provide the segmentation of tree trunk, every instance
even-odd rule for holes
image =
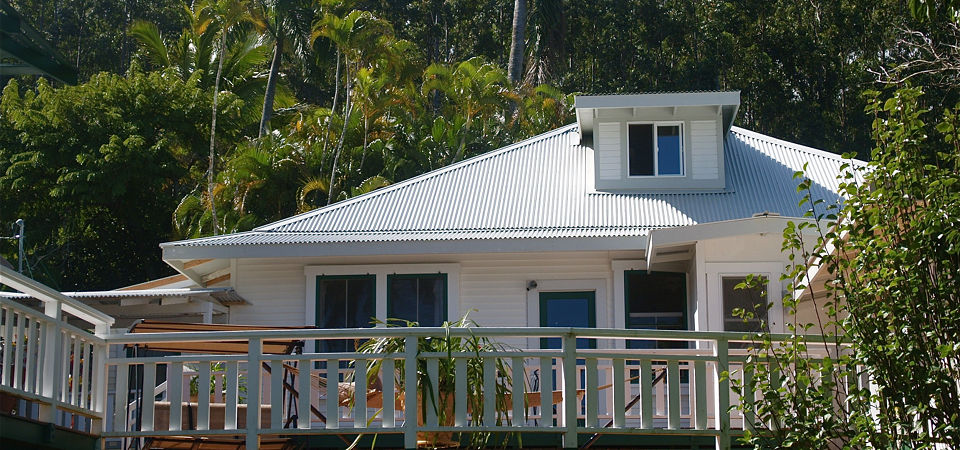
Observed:
[[[345,54],[344,57],[345,98],[344,108],[345,110],[344,121],[340,138],[335,151],[334,159],[332,164],[330,181],[328,185],[328,205],[332,202],[332,198],[334,190],[334,185],[335,175],[339,158],[343,149],[345,138],[348,128],[353,106],[350,98],[351,90],[351,82],[349,76],[349,60]]]
[[[525,50],[526,5],[526,0],[515,0],[512,31],[512,40],[508,66],[508,75],[511,82],[515,85],[519,84],[523,76],[523,62]]]
[[[276,85],[278,80],[278,75],[282,54],[282,37],[278,36],[275,42],[274,54],[272,59],[265,92],[262,113],[259,130],[258,138],[261,138],[269,132],[269,122],[272,116]]]
[[[215,201],[213,196],[214,178],[215,146],[215,138],[217,114],[219,88],[219,84],[222,71],[226,42],[226,32],[224,29],[221,33],[220,52],[218,56],[218,68],[215,79],[213,98],[212,115],[210,141],[209,167],[208,170],[208,197],[210,202],[213,224],[214,235],[219,234],[219,226],[216,211]]]

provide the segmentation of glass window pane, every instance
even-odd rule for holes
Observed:
[[[594,293],[588,292],[582,294],[576,293],[541,293],[541,326],[552,327],[570,327],[591,328],[595,327],[595,315],[591,308],[594,303]],[[562,348],[562,342],[560,338],[541,338],[541,348]],[[577,348],[592,348],[596,346],[595,339],[577,338]]]
[[[418,280],[416,278],[402,277],[390,277],[389,290],[389,305],[387,318],[392,319],[401,319],[411,321],[417,321]]]
[[[649,124],[632,124],[628,127],[629,165],[629,174],[632,176],[639,176],[654,175],[653,144],[653,125]]]
[[[349,280],[348,285],[348,309],[349,313],[348,322],[348,327],[358,328],[371,326],[375,316],[375,278],[370,277],[359,279]]]
[[[440,275],[435,275],[431,276],[422,276],[418,278],[419,284],[419,302],[418,321],[421,326],[441,326],[445,319],[444,308],[444,296],[446,288],[445,277]]]
[[[658,174],[663,175],[682,175],[682,154],[680,130],[680,125],[673,125],[671,126],[657,126],[658,170]]]
[[[318,283],[318,318],[317,325],[322,328],[344,328],[347,326],[346,317],[346,281],[342,279],[321,279]]]
[[[767,310],[766,299],[761,295],[767,288],[767,284],[764,280],[758,288],[742,289],[735,289],[737,285],[745,281],[747,277],[722,277],[722,289],[724,308],[724,330],[729,331],[754,332],[761,331],[761,321],[767,321]],[[735,316],[733,312],[737,307],[753,314],[753,318],[746,321],[741,317]]]

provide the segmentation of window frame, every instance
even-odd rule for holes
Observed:
[[[771,332],[778,333],[783,332],[785,315],[782,302],[780,300],[786,286],[785,281],[780,279],[785,270],[786,262],[757,261],[755,262],[731,262],[727,263],[715,262],[706,262],[703,267],[707,275],[707,288],[709,292],[707,300],[708,317],[706,326],[708,331],[725,331],[724,302],[722,288],[722,280],[726,277],[743,277],[752,274],[766,277],[768,283],[766,301],[774,305],[767,311],[767,321]]]
[[[359,275],[355,274],[353,275],[317,275],[315,278],[315,290],[314,295],[315,301],[314,324],[319,327],[321,311],[319,307],[320,285],[323,280],[341,280],[346,281],[355,280],[372,279],[374,283],[373,302],[374,316],[371,318],[376,318],[376,275],[368,274]],[[316,340],[314,343],[314,352],[331,351],[331,350],[322,348],[322,343],[327,342],[326,340]],[[374,328],[376,325],[369,325],[362,328]],[[351,327],[342,327],[346,329]]]
[[[435,277],[439,276],[442,278],[444,287],[443,291],[441,311],[442,315],[441,323],[449,321],[448,311],[449,307],[449,296],[450,286],[448,273],[438,272],[434,273],[397,273],[387,274],[385,279],[387,288],[386,295],[386,305],[384,313],[389,320],[389,313],[392,303],[392,291],[390,288],[391,281],[395,279],[418,279],[422,277]],[[418,315],[419,317],[419,297],[418,299]],[[419,323],[419,319],[414,321]]]
[[[685,130],[684,121],[628,121],[626,124],[626,141],[625,150],[626,161],[625,168],[627,178],[633,178],[646,179],[660,177],[664,177],[681,178],[686,176],[686,171]],[[634,175],[630,173],[630,160],[631,156],[630,145],[630,125],[652,125],[653,167],[653,175]],[[679,131],[680,149],[679,154],[680,174],[659,174],[659,159],[658,130],[659,126],[679,126]]]

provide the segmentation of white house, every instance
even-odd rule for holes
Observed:
[[[369,327],[370,317],[415,319],[426,327],[467,314],[481,325],[512,327],[559,325],[610,328],[648,328],[702,330],[741,329],[745,324],[729,315],[731,308],[743,305],[745,292],[731,289],[746,273],[767,274],[770,300],[778,299],[783,287],[778,278],[788,261],[781,251],[782,231],[787,220],[805,220],[794,174],[806,165],[814,196],[831,202],[838,198],[836,176],[843,161],[836,155],[734,127],[740,92],[681,92],[652,94],[584,96],[576,97],[576,123],[396,184],[371,193],[241,233],[161,244],[164,260],[201,287],[213,276],[222,280],[247,302],[231,306],[223,319],[231,323],[336,327]],[[782,321],[780,309],[772,309],[769,320],[776,331]]]
[[[73,356],[90,350],[91,380],[105,374],[104,385],[26,383],[0,376],[0,390],[43,402],[61,385],[71,400],[48,401],[51,409],[64,408],[103,425],[102,436],[116,438],[241,436],[249,447],[268,437],[349,435],[353,433],[402,435],[396,446],[413,446],[422,432],[513,432],[558,438],[543,444],[575,447],[591,436],[644,436],[644,441],[605,441],[611,445],[701,445],[705,439],[727,449],[736,430],[752,426],[751,411],[729,411],[738,402],[724,373],[735,373],[745,354],[738,340],[765,321],[773,332],[782,331],[785,318],[778,301],[788,284],[779,280],[790,261],[781,251],[783,230],[789,221],[807,220],[794,173],[805,169],[813,198],[833,202],[839,198],[837,177],[844,161],[836,155],[735,127],[740,93],[712,91],[576,97],[576,123],[348,200],[241,233],[161,244],[163,259],[181,274],[114,291],[73,294],[115,317],[114,327],[124,328],[137,318],[266,326],[310,326],[309,330],[203,332],[144,334],[101,332],[106,325],[98,321],[97,336],[63,334],[74,349],[38,343],[61,335],[14,327],[13,317],[34,317],[9,300],[43,294],[48,315],[26,323],[61,327],[58,296],[23,283],[22,294],[0,294],[4,332],[39,340],[33,353],[53,380],[72,378],[88,365],[51,365],[66,354],[44,355],[47,348],[64,348]],[[511,344],[512,353],[482,352],[484,392],[496,392],[505,372],[494,364],[506,363],[512,376],[512,409],[494,404],[494,396],[485,396],[483,413],[466,410],[467,389],[457,381],[450,423],[440,423],[435,409],[418,412],[417,391],[393,384],[423,380],[414,368],[425,362],[428,379],[446,355],[418,353],[416,343],[448,333],[435,327],[466,314],[483,327],[464,332],[486,336]],[[184,341],[242,343],[244,354],[165,357],[106,358],[109,344],[144,345]],[[360,370],[363,364],[341,365],[346,360],[381,360],[380,410],[367,403],[365,377],[356,377],[348,400],[326,395],[326,380],[343,382],[344,371]],[[404,353],[357,354],[349,342],[385,336],[405,338]],[[300,355],[275,355],[266,350],[267,339],[317,340]],[[186,384],[208,379],[215,368],[210,398],[189,399]],[[773,303],[749,322],[733,315],[733,309]],[[734,289],[750,273],[763,275],[766,289]],[[387,319],[407,319],[428,328],[408,330],[382,326]],[[134,392],[156,392],[155,396],[136,394],[136,401],[115,400],[114,392]],[[310,374],[288,382],[288,367],[309,367]],[[259,398],[266,409],[240,407],[251,398]],[[221,411],[219,429],[210,424],[211,411]],[[4,358],[0,373],[20,373]],[[741,370],[737,377],[747,385],[752,375]],[[396,361],[406,361],[404,372],[393,370]]]

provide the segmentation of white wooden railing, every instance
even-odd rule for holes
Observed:
[[[31,417],[42,421],[98,433],[106,408],[106,343],[101,337],[68,323],[63,316],[72,317],[105,335],[114,320],[110,317],[0,265],[0,283],[29,294],[41,302],[43,311],[0,297],[0,392],[26,402],[38,405],[36,417]]]
[[[103,436],[132,438],[155,436],[245,435],[250,449],[264,436],[386,434],[403,433],[405,448],[416,446],[418,433],[522,432],[562,434],[565,447],[576,447],[578,435],[610,434],[705,436],[715,438],[718,448],[729,448],[732,432],[752,424],[736,407],[738,402],[730,387],[730,377],[752,385],[751,375],[741,370],[746,350],[730,348],[730,341],[743,341],[743,333],[565,328],[378,328],[370,329],[203,332],[133,334],[108,336],[108,343],[129,345],[164,342],[247,341],[250,353],[241,355],[191,355],[108,359],[107,365],[118,367],[114,392],[153,392],[130,403],[119,402],[113,413],[113,430]],[[421,413],[416,389],[398,389],[395,378],[406,386],[418,385],[417,361],[424,361],[428,378],[438,380],[438,362],[452,356],[456,374],[463,374],[470,358],[482,359],[484,393],[492,393],[503,380],[495,368],[500,359],[511,373],[511,404],[498,410],[495,395],[484,395],[482,412],[468,411],[466,376],[455,376],[451,422],[439,423],[437,410],[431,407]],[[364,339],[385,337],[404,339],[406,350],[398,353],[310,353],[291,355],[263,355],[263,340],[303,340],[310,349],[314,341],[328,339]],[[495,341],[537,341],[541,338],[561,338],[562,349],[522,349],[485,352],[417,353],[419,339],[449,336],[482,336]],[[380,405],[368,405],[367,362],[382,360]],[[686,342],[682,349],[627,349],[627,340]],[[343,385],[342,380],[354,380],[351,402],[345,402],[325,386]],[[595,339],[598,349],[576,348],[577,338]],[[215,392],[215,396],[200,395],[191,401],[189,393],[192,381],[198,392]],[[310,376],[289,377],[291,367],[299,374],[307,367]],[[157,383],[159,373],[166,373],[165,384]],[[403,374],[395,370],[403,361]]]

